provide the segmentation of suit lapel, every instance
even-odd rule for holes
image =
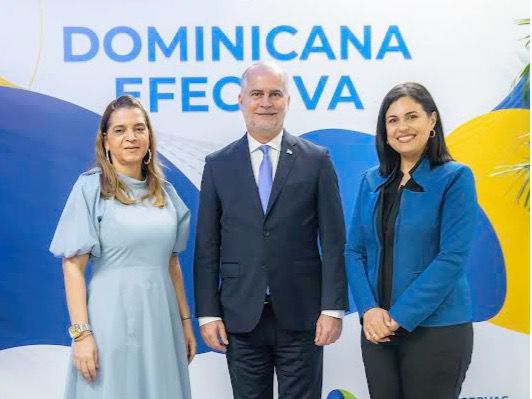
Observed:
[[[284,131],[278,165],[273,183],[272,190],[270,196],[266,213],[265,217],[267,217],[280,194],[293,166],[297,153],[295,148],[296,146],[296,141],[292,135],[285,131]]]
[[[260,215],[263,215],[262,205],[261,204],[257,186],[253,173],[247,137],[246,134],[240,141],[237,150],[236,158],[238,163],[237,170],[241,178],[237,180],[243,193],[249,193],[251,201],[254,203],[253,206]]]

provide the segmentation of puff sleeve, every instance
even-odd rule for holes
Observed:
[[[166,182],[165,186],[165,190],[168,196],[170,206],[174,207],[177,218],[177,227],[175,243],[172,252],[173,254],[177,254],[185,250],[189,235],[190,221],[190,211],[177,193],[174,187],[170,183]]]
[[[90,171],[81,175],[74,185],[62,213],[49,249],[52,254],[57,257],[70,257],[79,255],[88,254],[95,257],[99,257],[101,250],[98,231],[99,231],[98,224],[99,217],[98,210],[98,203],[100,200],[100,193],[99,174],[94,171]]]

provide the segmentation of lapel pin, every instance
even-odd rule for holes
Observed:
[[[292,155],[293,153],[291,149],[287,149],[286,152],[287,154]]]

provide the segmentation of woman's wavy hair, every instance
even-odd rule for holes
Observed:
[[[107,134],[110,118],[113,112],[122,108],[139,108],[144,116],[148,130],[149,138],[149,149],[151,152],[151,159],[148,164],[144,163],[149,160],[149,153],[147,153],[143,159],[142,166],[142,172],[146,180],[148,192],[142,199],[151,199],[156,207],[165,207],[166,201],[163,189],[164,175],[158,162],[156,142],[150,119],[147,112],[139,101],[131,96],[124,95],[112,101],[106,108],[101,118],[96,138],[95,149],[96,158],[95,161],[96,166],[100,168],[102,173],[100,179],[101,195],[105,198],[111,198],[113,197],[123,204],[128,205],[135,203],[137,201],[129,196],[130,191],[126,184],[119,179],[116,171],[111,162],[107,159],[104,143],[104,138]]]
[[[409,97],[421,105],[424,111],[429,115],[435,112],[437,120],[434,128],[435,136],[429,139],[425,153],[430,163],[431,168],[453,160],[448,150],[445,142],[442,122],[440,114],[432,96],[425,87],[418,83],[412,82],[405,82],[397,85],[390,90],[383,99],[379,112],[376,131],[376,144],[377,152],[380,164],[379,169],[381,176],[387,176],[400,166],[400,155],[387,143],[386,120],[386,113],[391,105],[400,98],[405,97]]]

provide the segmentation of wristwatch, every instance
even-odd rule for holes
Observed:
[[[78,338],[83,332],[88,331],[92,331],[90,324],[86,323],[82,324],[75,324],[71,325],[68,329],[68,332],[71,338],[74,339]]]

